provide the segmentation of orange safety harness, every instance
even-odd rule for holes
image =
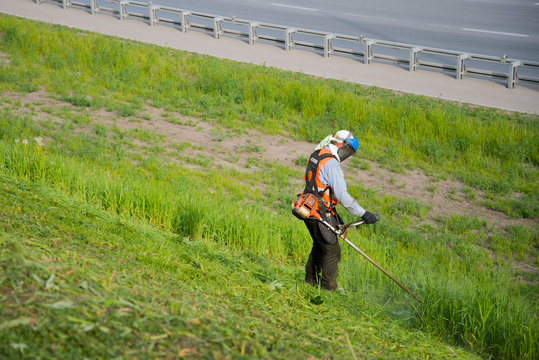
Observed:
[[[297,201],[292,201],[292,213],[297,217],[301,219],[320,219],[320,211],[329,212],[335,214],[334,209],[338,202],[333,196],[333,192],[331,188],[323,184],[319,179],[319,171],[322,165],[332,158],[337,158],[327,149],[323,148],[314,152],[310,157],[307,166],[304,178],[306,185],[303,191],[298,197]]]

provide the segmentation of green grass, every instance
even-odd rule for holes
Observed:
[[[95,357],[172,357],[178,354],[214,357],[306,358],[310,353],[318,357],[371,358],[473,358],[476,354],[507,359],[533,359],[537,351],[537,276],[513,267],[514,260],[537,267],[537,227],[514,226],[498,230],[482,219],[453,216],[439,217],[434,224],[424,223],[429,208],[419,201],[388,196],[351,182],[348,190],[365,207],[381,213],[383,222],[351,233],[352,240],[424,299],[420,307],[382,274],[349,248],[344,246],[337,294],[303,286],[301,269],[311,242],[304,226],[290,215],[289,204],[297,192],[296,180],[301,179],[306,158],[299,155],[296,169],[256,158],[262,148],[246,142],[242,151],[251,154],[250,173],[221,167],[207,168],[212,159],[178,157],[193,166],[176,165],[165,153],[162,136],[150,131],[127,131],[94,121],[92,114],[104,108],[119,116],[148,121],[144,104],[205,119],[215,124],[215,142],[251,128],[273,133],[291,132],[295,137],[316,141],[338,127],[349,127],[362,136],[362,156],[400,171],[400,162],[419,165],[439,177],[460,176],[470,189],[489,188],[489,199],[504,205],[515,200],[530,218],[536,216],[537,119],[519,114],[508,115],[481,108],[467,109],[449,103],[299,75],[174,51],[0,15],[0,47],[12,61],[0,65],[0,90],[27,92],[42,88],[59,99],[59,103],[26,105],[5,95],[0,107],[0,209],[0,271],[1,351],[3,356],[53,357]],[[194,146],[185,142],[171,147],[180,153]],[[45,146],[38,145],[36,137],[48,139]],[[368,162],[350,164],[368,170]]]
[[[418,166],[448,173],[471,186],[504,195],[520,192],[537,199],[538,132],[537,117],[515,113],[507,114],[480,107],[469,108],[448,102],[409,95],[396,95],[392,92],[333,80],[322,80],[265,67],[250,65],[97,35],[19,19],[2,15],[0,25],[2,36],[1,48],[12,60],[0,67],[0,79],[4,90],[34,91],[43,88],[78,106],[85,107],[104,107],[125,117],[140,113],[146,103],[215,121],[225,126],[238,129],[255,128],[271,133],[289,132],[295,137],[315,142],[338,128],[349,128],[362,139],[362,155],[402,172],[402,166],[413,168]],[[536,205],[531,216],[537,216]]]
[[[319,357],[408,359],[427,358],[475,358],[460,348],[448,346],[420,331],[399,325],[373,308],[363,298],[343,293],[321,292],[302,283],[302,269],[279,264],[249,251],[236,252],[209,240],[199,239],[195,241],[127,217],[114,215],[55,191],[49,187],[0,174],[0,205],[3,211],[0,221],[0,303],[0,318],[0,355],[7,358],[168,358],[180,356],[203,358],[261,358],[276,359],[305,358],[315,353]]]
[[[75,134],[69,123],[73,121],[69,113],[64,113],[65,122],[49,129],[49,125],[33,122],[24,107],[3,112],[0,170],[8,176],[44,184],[90,206],[103,209],[122,218],[149,222],[183,239],[211,242],[220,248],[238,251],[246,251],[284,267],[303,262],[309,249],[308,235],[304,227],[289,214],[290,192],[281,190],[291,186],[287,183],[301,175],[301,170],[287,170],[282,166],[267,164],[263,168],[273,174],[268,180],[264,173],[245,174],[223,169],[186,169],[169,164],[150,154],[133,166],[118,143],[128,147],[138,134],[106,130]],[[510,230],[511,237],[496,232],[496,242],[483,244],[482,239],[492,231],[482,219],[456,216],[440,219],[440,227],[409,230],[424,219],[427,207],[412,199],[400,199],[383,195],[352,184],[349,191],[370,208],[377,208],[385,220],[374,228],[351,234],[351,238],[365,251],[417,292],[425,299],[420,309],[390,281],[348,248],[344,247],[339,282],[349,296],[369,299],[368,304],[386,304],[375,311],[395,319],[396,325],[431,333],[484,354],[493,354],[507,358],[530,357],[536,349],[529,342],[537,332],[537,324],[533,316],[535,305],[531,301],[536,288],[514,282],[514,272],[503,262],[493,262],[482,246],[489,246],[503,258],[514,253],[521,257],[533,256],[535,236],[531,236],[529,230]],[[43,148],[33,139],[37,134],[54,140]],[[253,193],[249,184],[265,183],[267,190]],[[27,144],[13,141],[17,134],[23,134],[30,139]],[[294,284],[301,283],[301,271],[296,268]],[[486,306],[490,315],[484,320],[481,309]],[[159,136],[148,136],[147,141],[159,142]],[[89,129],[96,129],[95,124],[87,124]],[[469,321],[462,322],[463,313]]]

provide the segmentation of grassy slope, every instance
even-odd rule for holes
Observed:
[[[362,137],[361,152],[363,156],[397,170],[420,167],[432,172],[442,172],[491,193],[492,205],[513,215],[534,218],[539,212],[536,200],[539,193],[539,187],[536,183],[539,154],[536,144],[539,125],[536,117],[519,114],[506,114],[482,107],[467,107],[449,102],[393,92],[334,80],[323,80],[270,68],[245,64],[144,44],[14,18],[2,15],[0,19],[3,51],[8,51],[11,64],[0,68],[1,89],[24,91],[48,90],[75,104],[105,107],[126,116],[139,112],[148,104],[202,117],[236,129],[257,128],[269,133],[282,133],[286,131],[295,137],[314,142],[339,128],[347,128]],[[513,198],[514,191],[521,195]]]
[[[390,319],[375,313],[373,306],[352,295],[321,292],[322,304],[316,306],[310,299],[319,300],[317,290],[302,284],[302,272],[300,268],[283,266],[247,252],[238,253],[204,240],[191,242],[171,233],[127,217],[115,216],[36,183],[0,175],[0,270],[2,274],[0,285],[0,344],[0,355],[9,358],[30,357],[80,358],[84,356],[110,358],[121,356],[132,358],[189,356],[216,358],[258,356],[264,358],[304,358],[313,353],[316,357],[363,358],[474,358],[471,354],[446,345],[419,331],[400,326]]]
[[[436,357],[440,357],[436,350],[450,356],[451,350],[433,345],[432,350],[424,350],[419,342],[431,343],[427,336],[415,330],[420,328],[456,341],[480,352],[502,354],[506,357],[526,354],[530,359],[534,352],[533,337],[537,332],[536,303],[533,299],[537,287],[513,282],[517,273],[510,267],[510,262],[515,253],[520,258],[531,257],[531,264],[536,265],[535,247],[536,231],[517,227],[501,233],[493,233],[481,219],[469,219],[458,216],[440,219],[439,226],[422,225],[425,209],[411,199],[391,199],[359,187],[351,186],[351,192],[362,199],[362,203],[380,211],[385,219],[378,234],[362,232],[362,244],[367,252],[400,275],[404,276],[407,284],[414,282],[415,287],[427,301],[423,310],[424,323],[397,320],[397,312],[409,311],[409,304],[375,305],[381,301],[400,302],[403,296],[395,286],[385,281],[371,266],[357,261],[357,257],[345,255],[342,265],[341,284],[345,284],[348,294],[324,294],[324,303],[319,307],[309,302],[318,295],[314,289],[301,287],[301,269],[285,265],[303,259],[307,250],[305,243],[289,243],[299,226],[289,224],[290,212],[281,205],[288,201],[287,195],[275,197],[278,189],[269,187],[261,194],[251,194],[249,187],[267,179],[258,175],[247,175],[218,169],[208,175],[205,171],[190,171],[186,169],[164,166],[160,162],[162,152],[159,148],[158,141],[149,141],[145,156],[127,156],[128,152],[136,151],[131,144],[133,134],[127,134],[114,127],[108,128],[92,122],[91,115],[85,110],[88,106],[95,111],[104,107],[120,116],[138,116],[143,106],[141,99],[150,96],[154,106],[162,106],[168,111],[194,112],[203,113],[217,123],[234,127],[258,127],[275,133],[275,116],[287,114],[286,107],[274,99],[270,101],[259,100],[255,103],[265,108],[255,109],[263,118],[258,120],[247,114],[237,113],[237,104],[222,94],[243,96],[235,86],[247,81],[242,71],[253,72],[253,68],[228,64],[237,78],[229,78],[231,82],[224,85],[216,75],[223,65],[213,60],[195,56],[185,56],[178,52],[170,53],[162,49],[134,44],[98,36],[78,35],[71,31],[28,22],[23,25],[11,18],[2,17],[4,49],[9,51],[11,62],[0,67],[1,89],[36,90],[40,81],[53,93],[59,92],[61,98],[74,104],[80,108],[61,107],[57,109],[34,105],[21,110],[19,105],[3,107],[0,119],[1,150],[0,168],[4,173],[5,191],[8,205],[12,199],[10,193],[19,187],[12,185],[22,180],[11,177],[27,178],[48,184],[51,188],[25,183],[35,193],[47,199],[46,193],[55,194],[59,191],[70,194],[74,199],[65,198],[67,203],[88,208],[95,206],[124,214],[123,220],[102,221],[114,217],[105,213],[80,223],[72,220],[77,210],[65,209],[66,218],[56,218],[56,212],[47,213],[47,207],[58,210],[60,205],[44,201],[41,220],[51,220],[43,228],[50,229],[87,224],[86,237],[78,238],[71,235],[53,237],[54,246],[59,246],[69,239],[73,241],[72,246],[82,246],[86,251],[95,252],[100,248],[94,246],[87,250],[84,245],[90,239],[101,236],[101,242],[116,241],[126,248],[123,256],[116,257],[132,264],[122,276],[133,277],[130,281],[142,293],[144,287],[149,295],[136,305],[145,308],[159,304],[173,317],[178,316],[185,326],[199,326],[202,332],[197,341],[207,344],[203,347],[215,346],[216,351],[234,356],[233,351],[241,352],[241,345],[233,343],[234,334],[238,338],[255,338],[266,332],[285,332],[279,353],[287,354],[285,348],[304,348],[306,352],[322,357],[326,350],[318,348],[320,341],[312,337],[313,332],[303,331],[308,337],[298,337],[299,329],[318,328],[321,333],[335,335],[327,338],[333,347],[331,352],[341,352],[353,357],[352,352],[345,349],[347,333],[358,355],[365,350],[365,343],[376,348],[368,349],[381,353],[391,338],[394,342],[389,347],[398,346],[388,352],[400,351],[399,358],[407,351],[415,358],[430,354]],[[537,136],[535,119],[518,116],[497,118],[498,114],[480,108],[472,111],[460,110],[437,101],[430,103],[421,98],[408,97],[404,100],[390,96],[387,92],[356,88],[343,90],[340,83],[322,82],[276,72],[270,69],[257,69],[255,75],[265,74],[294,83],[292,95],[309,98],[334,86],[341,91],[358,91],[357,95],[366,96],[371,104],[366,111],[374,115],[374,122],[386,123],[388,116],[398,118],[400,113],[418,114],[417,108],[408,109],[404,104],[407,99],[412,100],[412,105],[428,109],[430,115],[437,119],[439,142],[432,140],[426,151],[435,160],[446,161],[440,156],[444,141],[444,118],[455,119],[455,112],[467,122],[471,116],[476,124],[484,122],[487,126],[481,132],[486,134],[492,126],[504,129],[512,126],[517,139],[526,136],[520,151],[525,161],[514,167],[519,170],[508,177],[492,177],[498,170],[491,168],[484,174],[495,188],[521,191],[534,198],[537,185],[533,180],[537,170],[525,162],[536,158],[529,144]],[[121,277],[114,273],[113,266],[124,265],[119,261],[113,261],[108,268],[105,259],[116,256],[121,246],[106,245],[101,248],[101,255],[94,253],[97,262],[88,262],[80,277],[93,277],[92,288],[99,290],[90,297],[97,302],[92,311],[82,307],[83,316],[72,316],[75,320],[56,333],[70,335],[74,330],[79,331],[84,341],[90,341],[95,332],[104,336],[113,326],[107,325],[99,327],[99,316],[116,316],[118,312],[130,317],[132,322],[144,327],[148,321],[148,343],[143,344],[147,350],[152,340],[158,340],[166,331],[152,328],[152,317],[136,313],[138,320],[134,319],[133,311],[116,302],[120,296],[135,304],[132,293],[110,296],[108,305],[105,300],[98,302],[103,289],[112,289]],[[215,297],[230,309],[235,309],[234,301],[244,304],[254,303],[257,310],[251,307],[239,308],[237,314],[258,312],[261,324],[254,334],[243,335],[235,326],[235,322],[226,322],[229,317],[223,317],[225,324],[220,324],[216,332],[231,333],[229,342],[215,344],[209,340],[213,337],[211,330],[220,313],[215,309],[208,311],[212,320],[189,322],[190,316],[183,316],[181,302],[176,308],[171,303],[171,298],[177,296],[175,279],[189,273],[184,279],[196,278],[185,291],[196,290],[191,296],[196,302],[211,306],[211,302],[205,302],[203,293],[216,293]],[[86,45],[97,46],[98,53],[123,57],[138,53],[143,64],[138,68],[148,72],[137,74],[124,73],[124,65],[113,58],[112,68],[108,58],[88,63],[84,56],[77,62],[74,55],[85,49],[71,50],[66,63],[63,56],[57,56],[66,50],[53,44],[57,43],[69,44],[74,39],[78,42],[90,41]],[[41,253],[30,254],[38,248],[21,242],[17,234],[10,225],[3,225],[6,236],[2,235],[10,245],[5,248],[3,258],[8,266],[4,268],[10,279],[21,272],[12,272],[16,258],[10,254],[22,251],[32,263],[38,263],[42,257]],[[364,138],[370,149],[364,155],[369,156],[370,151],[379,153],[379,161],[399,161],[406,152],[406,136],[400,147],[388,146],[386,142],[370,137],[367,130]],[[174,72],[173,65],[167,60],[170,55],[179,63],[186,62],[182,66],[187,78],[197,82],[187,84],[184,90],[197,89],[207,93],[182,93],[168,82],[166,76]],[[36,155],[20,151],[21,147],[13,146],[13,138],[44,136],[51,140],[46,150],[47,154]],[[38,317],[26,316],[21,305],[19,314],[9,315],[9,319],[19,317],[19,321],[9,322],[2,329],[1,336],[9,336],[15,330],[28,330],[38,323]],[[252,164],[261,170],[270,171],[272,180],[276,179],[288,190],[290,178],[297,175],[278,167],[269,167],[265,164]],[[47,280],[51,279],[51,269],[39,276],[43,283],[40,293],[59,296],[48,302],[53,304],[64,298],[53,285],[61,279],[56,274],[47,287]],[[136,219],[143,219],[173,232],[148,230],[150,225],[146,222],[146,233],[137,231],[126,231],[119,223],[132,223]],[[268,219],[269,212],[254,212],[249,221],[243,220],[252,208],[243,209],[243,199],[248,195],[250,204],[263,201],[272,212],[269,226],[264,219]],[[264,293],[264,300],[280,294],[293,308],[273,307],[269,316],[261,310],[270,305],[259,299],[258,292]],[[88,295],[88,283],[76,280],[64,295],[72,302],[57,303],[54,307],[69,307],[78,302],[76,297],[69,297],[71,291],[79,291]],[[500,150],[499,145],[487,139],[485,157],[490,162],[493,149],[501,154],[493,163],[501,163],[504,158],[514,161],[514,156]],[[309,119],[309,113],[316,115],[319,111],[303,103],[295,121],[306,122],[329,121],[332,114],[323,119]],[[30,346],[35,333],[27,332],[8,341],[12,345],[6,348],[10,351],[21,351],[24,346],[16,344],[23,343]],[[207,194],[201,197],[199,192],[210,185],[214,188],[211,175],[219,174],[219,182],[215,187],[215,198],[226,195],[226,200],[219,204]],[[44,235],[40,238],[48,243],[40,248],[47,258],[58,257],[69,262],[74,260],[50,249],[50,237]],[[21,210],[19,216],[5,215],[5,224],[36,220],[30,213]],[[515,213],[534,216],[538,208],[531,200],[517,203],[523,208]],[[154,237],[162,239],[155,247],[166,249],[164,257],[160,258],[160,251],[148,251],[146,240]],[[47,121],[37,124],[33,121],[34,117],[41,117],[44,113],[62,117],[60,124]],[[212,274],[222,275],[226,278],[238,278],[243,285],[233,290],[223,285],[226,281]],[[30,223],[18,229],[18,233],[36,231],[40,235],[43,229]],[[21,298],[32,297],[35,279],[31,276],[29,288],[23,288]],[[189,201],[177,205],[174,201],[179,201],[177,194],[187,190]],[[142,332],[125,330],[126,340],[140,338]],[[265,342],[255,340],[251,341],[250,351],[261,353],[266,350],[255,346]],[[103,83],[89,74],[93,71],[103,72],[108,82]],[[57,337],[53,342],[59,348],[71,343],[69,339]],[[191,248],[191,255],[175,264],[175,254],[187,252]],[[118,311],[109,313],[98,308],[99,306],[118,306]],[[376,293],[376,301],[358,298],[369,292]],[[310,137],[319,136],[314,128],[298,135]],[[139,269],[146,272],[143,285],[135,275]],[[43,317],[54,316],[57,312],[47,308],[41,312]],[[192,348],[190,344],[179,344],[172,352]],[[230,252],[232,248],[237,249],[252,249],[251,254]],[[370,338],[362,332],[367,326],[372,329],[375,338]],[[490,247],[496,253],[496,259],[490,259],[490,253],[482,247]],[[33,202],[21,199],[18,206],[22,209]],[[196,243],[185,243],[183,236],[199,239]],[[254,278],[259,282],[266,293],[251,284]],[[12,297],[5,296],[1,301],[5,304],[13,303]],[[139,88],[134,80],[150,81]],[[134,137],[140,140],[152,140],[152,133],[144,137]],[[259,232],[261,223],[272,232]],[[196,277],[197,269],[206,270],[205,275]],[[406,135],[406,116],[400,131]],[[32,56],[37,51],[44,55],[38,60]],[[133,159],[140,164],[134,168],[129,165]],[[430,163],[436,171],[442,171],[435,162]],[[315,321],[317,316],[325,316],[323,323]],[[305,89],[313,87],[313,94],[305,94]],[[47,264],[45,259],[45,268],[55,265],[54,260]],[[240,328],[255,326],[247,321]],[[236,216],[232,220],[225,215],[233,212]],[[491,122],[484,119],[491,115],[496,118]],[[82,228],[70,234],[86,233]],[[89,318],[93,311],[98,315],[97,319]],[[98,270],[100,266],[108,270],[103,274]],[[80,305],[68,311],[81,311]],[[40,26],[47,27],[47,33],[41,32]],[[279,319],[277,330],[272,319]],[[215,265],[215,259],[227,266]],[[414,343],[410,345],[406,343],[410,336]],[[399,349],[398,343],[404,345],[407,350]],[[199,68],[192,72],[193,62]],[[233,86],[233,91],[225,91],[228,86]],[[287,126],[291,129],[296,127],[293,122]],[[212,249],[216,247],[220,249],[216,255]],[[289,326],[296,330],[287,333]],[[121,339],[114,343],[128,343]],[[21,246],[17,251],[14,242]],[[171,85],[172,90],[163,94]],[[167,276],[170,268],[172,279]],[[83,254],[91,260],[91,254]],[[418,161],[417,154],[411,154]],[[140,204],[139,199],[148,202]],[[191,203],[198,203],[199,209]],[[84,336],[86,329],[90,336]],[[147,68],[149,63],[156,66]],[[31,265],[21,262],[22,266]],[[163,193],[172,195],[163,197]],[[250,103],[243,98],[243,103]],[[347,108],[354,108],[352,103]],[[509,120],[511,125],[504,125]],[[83,203],[76,203],[75,198]],[[170,209],[179,211],[171,213]],[[342,329],[341,324],[348,326]],[[132,330],[133,326],[125,325]]]

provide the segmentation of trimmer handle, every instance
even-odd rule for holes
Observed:
[[[343,226],[342,227],[342,228],[346,228],[358,226],[366,223],[364,222],[366,221],[360,220],[353,222],[347,224]],[[379,221],[381,217],[380,216],[379,214],[374,214],[376,221]]]

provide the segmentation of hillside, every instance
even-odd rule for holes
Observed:
[[[125,217],[115,216],[38,184],[2,175],[0,203],[2,208],[0,268],[2,272],[0,353],[7,358],[178,358],[269,358],[273,359],[310,358],[426,358],[474,358],[470,354],[380,314],[377,306],[344,291],[335,293],[321,292],[302,284],[300,267],[282,265],[247,251],[237,252],[203,239],[193,241]]]
[[[0,15],[0,209],[0,273],[0,354],[9,358],[178,358],[411,358],[534,358],[537,351],[537,160],[538,117],[499,112],[308,77],[199,56]],[[361,152],[344,167],[350,191],[362,205],[383,215],[379,224],[354,230],[350,238],[423,298],[420,306],[348,247],[343,246],[338,292],[329,293],[303,284],[303,268],[311,242],[304,226],[290,215],[289,202],[300,189],[304,163],[315,142],[335,128],[349,128],[361,138]]]

